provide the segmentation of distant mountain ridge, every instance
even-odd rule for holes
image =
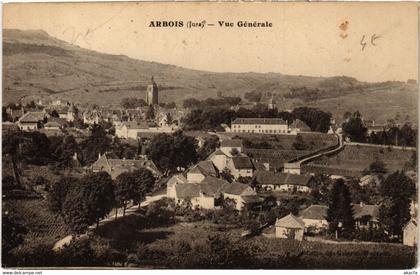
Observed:
[[[3,102],[16,101],[23,97],[27,100],[45,97],[55,97],[73,101],[80,104],[87,103],[94,103],[102,105],[119,104],[123,97],[136,97],[145,98],[145,87],[150,81],[150,76],[154,77],[161,91],[159,95],[161,101],[166,102],[174,101],[180,104],[185,98],[194,97],[201,99],[215,97],[220,94],[224,96],[239,96],[243,97],[245,93],[255,91],[264,93],[263,101],[268,99],[267,95],[274,93],[281,98],[286,94],[289,98],[282,103],[284,108],[289,108],[307,103],[316,104],[316,97],[307,96],[313,92],[323,93],[322,100],[330,98],[334,99],[339,95],[361,94],[367,91],[384,91],[392,89],[408,91],[412,90],[405,82],[373,83],[360,82],[354,78],[345,76],[329,77],[294,76],[277,73],[222,73],[210,72],[188,69],[176,66],[133,59],[123,55],[114,55],[101,53],[79,47],[52,37],[42,30],[26,30],[4,29],[3,34]],[[295,89],[303,87],[309,91],[297,95],[290,95]]]

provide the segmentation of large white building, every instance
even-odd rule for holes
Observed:
[[[231,132],[236,133],[247,133],[268,134],[288,134],[288,126],[287,122],[282,119],[278,118],[236,118],[232,123],[231,128]]]

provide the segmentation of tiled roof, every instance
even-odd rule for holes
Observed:
[[[205,160],[207,161],[201,161],[190,169],[188,172],[188,173],[197,174],[201,174],[205,176],[216,176],[217,174],[216,170],[213,164],[210,160]]]
[[[177,183],[188,183],[188,182],[184,175],[180,174],[178,174],[173,176],[172,176],[167,183],[167,186]]]
[[[295,128],[305,131],[309,131],[311,130],[309,126],[304,122],[298,119],[296,119],[290,126],[291,128]]]
[[[302,211],[300,215],[301,218],[304,219],[326,220],[326,216],[328,207],[323,205],[312,205]]]
[[[242,147],[243,145],[243,143],[241,139],[223,139],[221,143],[221,147]]]
[[[111,174],[112,178],[116,178],[119,175],[124,172],[128,172],[136,170],[140,168],[145,168],[147,169],[157,176],[161,176],[162,174],[152,160],[148,160],[142,159],[138,160],[124,159],[117,159],[109,158],[104,154],[94,163],[92,165],[92,169],[97,170],[102,170],[106,171]]]
[[[230,184],[230,183],[224,180],[213,177],[206,177],[204,180],[199,183],[199,185],[203,194],[203,195],[214,196],[220,193],[225,185]]]
[[[277,227],[292,228],[303,229],[305,228],[304,223],[302,220],[292,214],[290,214],[280,219],[279,218],[276,222],[275,226]]]
[[[250,186],[240,183],[236,182],[232,182],[234,183],[227,184],[223,186],[222,191],[224,193],[235,195],[240,195]]]
[[[244,196],[242,197],[245,203],[249,204],[252,203],[259,203],[264,201],[264,199],[257,195],[252,195],[248,196]]]
[[[259,170],[258,169],[255,173],[256,178],[258,183],[260,184],[281,185],[285,184],[296,185],[302,185],[307,186],[312,177],[313,176],[307,175],[303,175],[287,173],[275,173],[271,171]]]
[[[362,204],[364,205],[357,204],[353,204],[354,216],[355,219],[358,219],[364,216],[371,216],[374,220],[378,220],[379,218],[379,206],[377,205],[372,205]]]
[[[68,125],[67,124],[67,120],[65,118],[61,118],[51,117],[49,119],[48,117],[48,122],[54,122],[60,124],[60,126]]]
[[[123,125],[130,129],[148,129],[149,127],[147,123],[147,122],[128,121],[127,122],[123,122],[122,125]]]
[[[253,169],[253,165],[249,157],[241,156],[237,157],[233,157],[232,160],[235,168],[238,169]]]
[[[278,118],[237,118],[231,123],[234,124],[274,124],[287,125],[287,122],[282,119]]]
[[[44,125],[44,127],[58,127],[58,128],[62,126],[57,122],[51,121],[53,122],[49,122]]]
[[[24,115],[23,115],[19,121],[19,122],[24,123],[36,123],[44,120],[45,116],[44,112],[29,112]]]

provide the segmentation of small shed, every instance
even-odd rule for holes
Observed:
[[[404,227],[403,232],[403,244],[409,246],[417,246],[418,230],[417,221],[416,221],[413,219]]]
[[[276,238],[282,238],[299,240],[299,241],[303,240],[303,238],[305,226],[304,222],[299,218],[293,215],[294,214],[290,214],[278,220],[277,220],[275,225],[276,227],[276,232],[275,234]]]

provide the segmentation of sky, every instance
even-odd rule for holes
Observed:
[[[275,72],[293,75],[328,76],[346,75],[354,77],[359,80],[373,82],[377,81],[418,79],[418,16],[417,3],[278,3],[180,3],[137,3],[129,2],[105,3],[63,3],[7,4],[3,5],[3,28],[24,29],[42,29],[57,38],[82,47],[105,53],[126,55],[137,59],[181,66],[187,68],[218,72]],[[150,20],[184,21],[184,28],[149,28]],[[239,20],[251,22],[272,22],[273,28],[240,28],[235,25]],[[186,28],[187,21],[202,22],[203,20],[214,25],[201,28]],[[218,21],[234,22],[235,27],[218,27]]]

